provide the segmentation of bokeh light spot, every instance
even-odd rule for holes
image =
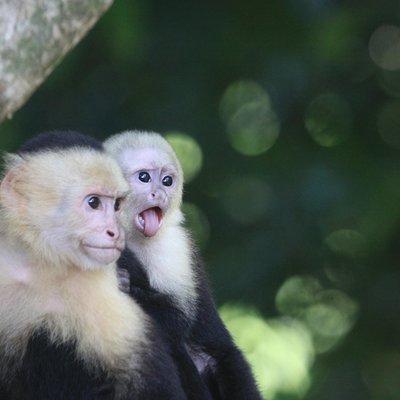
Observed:
[[[279,290],[276,296],[276,304],[277,308],[282,314],[293,317],[305,324],[312,335],[315,351],[318,353],[323,353],[333,348],[351,329],[355,322],[358,310],[358,304],[344,293],[338,290],[328,289],[324,289],[317,279],[307,276],[294,276],[287,279]]]
[[[220,105],[220,113],[222,120],[227,124],[233,116],[245,105],[250,104],[263,104],[267,109],[271,109],[271,101],[267,93],[257,82],[244,80],[235,82],[228,87],[223,95]]]
[[[171,145],[175,151],[180,162],[184,173],[185,182],[187,183],[194,179],[197,175],[201,169],[202,165],[203,159],[202,151],[200,146],[195,139],[188,135],[184,133],[180,132],[169,132],[165,135],[166,139]]]
[[[365,255],[367,251],[367,245],[365,237],[357,231],[349,229],[341,229],[331,233],[325,240],[325,242],[332,251],[340,255],[356,258],[361,257]]]
[[[280,288],[277,293],[275,301],[277,309],[284,315],[295,316],[300,316],[308,306],[314,304],[317,295],[322,289],[322,288],[318,280],[309,276],[292,276],[284,282],[284,283]]]
[[[221,101],[220,110],[221,117],[225,124],[229,139],[233,148],[240,153],[249,156],[256,156],[265,152],[273,146],[279,135],[280,127],[280,123],[276,114],[271,107],[271,102],[267,93],[261,86],[254,82],[250,81],[240,81],[234,83],[228,87],[223,96]]]
[[[231,144],[236,151],[248,156],[254,156],[262,154],[273,146],[279,135],[280,124],[276,115],[272,110],[268,109],[261,103],[250,103],[243,106],[232,118],[229,122],[227,128],[228,134]]]
[[[385,25],[376,29],[372,35],[369,42],[369,53],[371,58],[380,68],[392,71],[396,70],[400,68],[400,28],[392,25]]]
[[[270,320],[265,320],[252,309],[233,305],[225,305],[219,310],[223,319],[238,345],[243,351],[251,365],[264,398],[270,400],[277,399],[281,396],[294,396],[299,399],[305,395],[310,385],[310,377],[309,372],[314,360],[314,351],[311,337],[306,327],[300,322],[287,318],[282,318]]]
[[[400,101],[394,101],[387,104],[383,107],[379,113],[377,122],[378,130],[383,140],[389,145],[397,149],[400,149]]]
[[[305,125],[307,130],[316,143],[322,146],[327,147],[335,146],[345,141],[352,131],[353,123],[353,119],[351,109],[347,101],[338,95],[333,93],[327,93],[319,96],[312,101],[308,107],[305,118]]]
[[[226,189],[222,194],[222,200],[224,207],[231,217],[238,222],[244,224],[251,224],[259,222],[267,217],[275,207],[275,197],[271,188],[263,181],[255,177],[247,176],[237,177],[230,181],[225,185]]]
[[[308,308],[305,313],[305,321],[312,332],[316,351],[322,353],[331,349],[349,332],[354,325],[358,309],[358,305],[348,296],[339,290],[325,290],[320,292],[318,297],[316,303]]]
[[[208,240],[210,233],[210,225],[207,217],[203,211],[193,203],[184,202],[182,207],[185,218],[185,224],[188,228],[193,234],[197,244],[198,244],[202,247],[204,247]]]

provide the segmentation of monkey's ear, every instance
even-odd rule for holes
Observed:
[[[19,206],[23,206],[25,203],[25,198],[18,188],[18,182],[19,182],[24,164],[25,163],[22,157],[14,154],[6,154],[4,158],[6,165],[6,172],[0,184],[0,199],[3,205],[14,208],[14,209]]]

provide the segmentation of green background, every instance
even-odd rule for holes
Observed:
[[[153,130],[167,135],[181,157],[187,180],[184,205],[188,222],[203,253],[221,314],[251,363],[266,399],[387,400],[400,399],[400,274],[399,270],[400,164],[400,6],[398,1],[275,0],[267,1],[174,1],[117,0],[110,10],[16,115],[0,127],[0,148],[12,152],[23,141],[44,130],[72,128],[102,139],[125,129]]]

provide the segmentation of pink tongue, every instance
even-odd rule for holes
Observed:
[[[142,212],[141,215],[144,221],[144,235],[148,237],[154,236],[157,232],[159,228],[159,221],[158,216],[156,211],[152,208],[153,209],[149,209]]]

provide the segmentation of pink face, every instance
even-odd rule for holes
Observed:
[[[84,231],[81,237],[81,246],[83,253],[93,261],[102,264],[106,265],[116,261],[124,248],[125,242],[125,236],[123,231],[118,222],[118,216],[122,200],[121,198],[117,198],[104,194],[89,194],[79,206],[79,213],[82,217],[82,221],[84,226]]]
[[[149,148],[145,149],[128,149],[122,153],[120,161],[123,170],[132,190],[135,206],[133,222],[136,229],[147,237],[151,237],[155,235],[161,227],[164,216],[170,206],[171,200],[176,192],[179,185],[179,175],[177,169],[167,154],[159,150]]]

